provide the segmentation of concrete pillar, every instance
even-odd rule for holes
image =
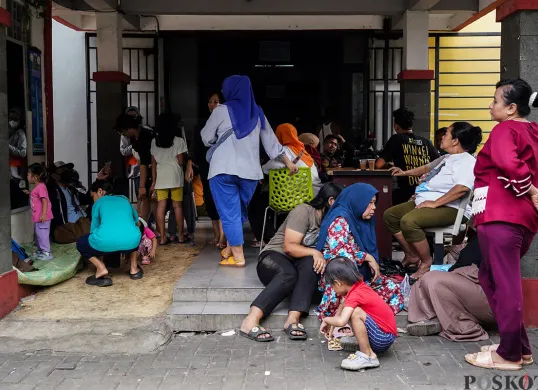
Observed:
[[[536,69],[536,61],[538,57],[538,1],[521,1],[507,0],[497,10],[497,21],[502,22],[501,45],[501,79],[512,78],[521,78],[529,82],[534,91],[538,90],[538,73]],[[521,267],[523,277],[538,278],[538,237],[524,258]],[[532,109],[529,120],[538,122],[538,110]],[[536,307],[536,318],[532,325],[538,325],[538,307]],[[538,284],[537,284],[534,292],[538,292]],[[532,298],[536,303],[536,294]]]
[[[406,107],[415,113],[415,124],[413,130],[416,134],[429,138],[430,136],[431,112],[431,82],[434,78],[434,71],[428,69],[429,65],[428,57],[429,15],[427,11],[407,11],[403,17],[404,47],[404,70],[399,74],[401,107]]]
[[[12,269],[11,252],[11,211],[9,194],[5,189],[3,194],[0,198],[0,318],[3,317],[17,306],[19,298],[17,273]],[[4,1],[0,0],[0,188],[9,189],[10,173],[8,158],[8,118],[7,95],[7,73],[6,50],[7,27],[11,24],[11,16],[5,7]]]
[[[118,12],[104,12],[96,14],[97,34],[97,47],[98,71],[93,74],[93,79],[96,83],[97,145],[97,152],[99,169],[108,161],[112,161],[113,174],[117,176],[124,172],[123,159],[119,151],[120,136],[112,129],[116,118],[127,106],[127,85],[130,81],[130,77],[123,72],[122,28],[123,18]]]

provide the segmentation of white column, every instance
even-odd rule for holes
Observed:
[[[98,66],[98,71],[116,71],[123,72],[123,63],[122,30],[123,16],[117,12],[101,12],[96,14],[97,40]]]
[[[404,47],[404,69],[409,70],[427,70],[429,67],[428,55],[429,19],[429,13],[426,11],[406,11],[403,17]]]

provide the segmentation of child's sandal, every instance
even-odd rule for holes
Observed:
[[[343,348],[340,343],[340,340],[335,338],[332,338],[328,343],[328,347],[329,351],[338,351],[343,350]]]

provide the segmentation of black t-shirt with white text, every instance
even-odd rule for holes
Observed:
[[[380,155],[386,162],[393,162],[395,166],[405,171],[420,167],[429,163],[440,156],[428,139],[411,133],[394,134],[390,139],[389,139]],[[398,177],[398,186],[402,189],[407,189],[418,186],[419,177]]]

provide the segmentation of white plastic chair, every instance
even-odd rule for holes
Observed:
[[[458,211],[455,221],[453,225],[443,227],[429,228],[423,229],[427,233],[434,234],[434,249],[433,264],[439,265],[443,264],[444,254],[444,239],[445,235],[451,235],[452,237],[451,242],[462,232],[466,230],[468,224],[463,223],[464,213],[471,200],[472,195],[472,191],[470,191],[461,199]]]

